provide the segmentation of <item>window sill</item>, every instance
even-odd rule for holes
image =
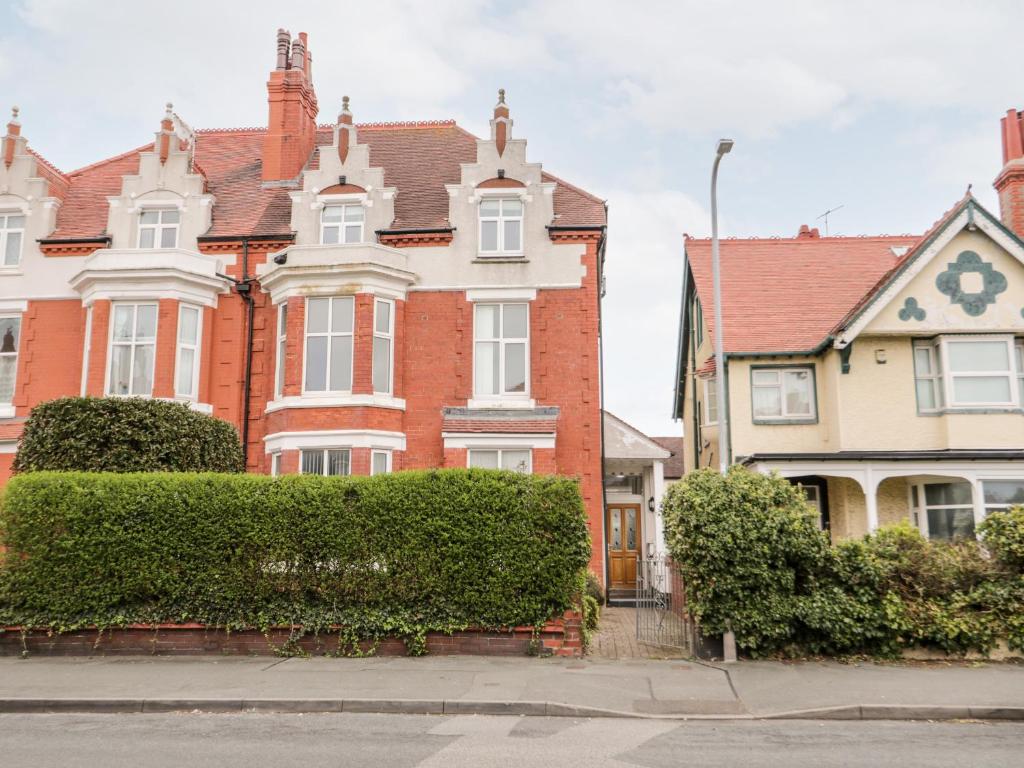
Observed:
[[[512,397],[493,397],[491,398],[476,398],[468,400],[466,407],[472,409],[491,409],[496,408],[519,409],[531,409],[536,407],[536,401],[531,398],[522,397],[518,398]]]
[[[304,395],[280,397],[267,403],[265,413],[294,408],[362,407],[366,406],[386,408],[405,411],[406,405],[406,400],[382,394],[331,394],[327,395],[309,394]]]
[[[525,254],[505,253],[498,253],[492,254],[478,253],[472,263],[530,263]]]
[[[11,404],[4,404],[0,406],[0,419],[4,419],[11,418],[15,417],[15,407]]]
[[[24,271],[20,268],[20,264],[19,266],[0,267],[0,276],[24,276]]]
[[[935,417],[949,415],[995,415],[1018,414],[1024,414],[1024,409],[1015,407],[991,407],[983,408],[949,408],[931,411],[918,411],[918,416],[929,417]]]
[[[819,423],[817,417],[812,418],[791,418],[769,419],[752,419],[752,423],[756,425],[815,425]]]

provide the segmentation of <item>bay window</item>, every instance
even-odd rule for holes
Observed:
[[[1020,342],[1009,336],[986,335],[982,336],[943,336],[933,340],[914,342],[915,381],[919,411],[924,412],[964,409],[1018,409],[1024,401],[1024,355]]]
[[[479,252],[486,254],[510,254],[517,255],[522,253],[523,201],[518,198],[484,198],[479,205],[480,230],[479,235]]]
[[[394,303],[386,299],[374,299],[374,329],[372,355],[372,386],[375,393],[391,394],[393,386],[394,309]]]
[[[815,386],[814,369],[810,367],[753,367],[751,371],[752,411],[754,422],[793,421],[812,422],[816,419]]]
[[[321,215],[321,244],[336,244],[359,243],[363,242],[363,228],[365,213],[361,203],[350,203],[348,204],[330,204],[323,207]]]
[[[148,396],[152,394],[157,323],[157,305],[153,303],[118,303],[113,305],[109,354],[110,364],[108,393],[114,395],[125,395]]]
[[[306,302],[306,329],[304,367],[304,392],[351,392],[352,380],[354,310],[354,298],[349,297],[309,298]]]
[[[25,224],[25,216],[20,213],[0,213],[0,255],[3,259],[2,266],[7,267],[16,267],[20,262]]]
[[[348,475],[351,473],[350,454],[350,449],[305,449],[300,451],[300,473],[307,474],[334,476]]]
[[[495,469],[509,470],[527,474],[532,472],[532,453],[530,449],[469,449],[468,454],[468,466],[472,468]]]
[[[476,304],[474,323],[474,392],[477,397],[526,396],[528,392],[529,352],[529,304]]]
[[[6,317],[0,317],[0,406],[11,406],[15,389],[20,337],[20,317]]]
[[[197,399],[199,376],[200,342],[201,338],[201,308],[182,304],[179,309],[176,363],[175,392],[176,397],[192,400]]]
[[[153,209],[144,211],[140,214],[139,227],[139,249],[164,249],[177,247],[179,226],[180,226],[180,212],[176,209]]]

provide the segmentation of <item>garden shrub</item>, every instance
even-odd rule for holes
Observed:
[[[226,422],[194,411],[185,404],[145,398],[91,398],[69,397],[42,403],[33,409],[26,423],[14,466],[15,472],[58,471],[129,472],[171,471],[176,472],[239,472],[244,471],[241,446],[236,429]]]
[[[749,651],[769,652],[792,641],[798,596],[807,594],[814,576],[829,552],[827,541],[811,520],[811,513],[799,490],[784,480],[734,467],[725,477],[710,469],[697,471],[669,487],[663,502],[666,542],[686,584],[689,609],[707,633],[722,633],[731,626],[739,645]]]
[[[598,606],[604,605],[606,601],[604,589],[600,580],[594,573],[588,570],[586,573],[585,593],[595,601]]]
[[[7,486],[0,517],[0,540],[8,549],[0,571],[0,623],[63,629],[142,622],[195,622],[228,628],[300,625],[309,633],[344,624],[349,640],[397,633],[421,650],[425,632],[474,626],[488,628],[539,624],[576,604],[591,550],[578,484],[572,479],[483,470],[433,470],[360,477],[281,476],[165,473],[109,474],[39,472],[15,476]]]
[[[1024,650],[1024,580],[1020,569],[1024,547],[1024,511],[1015,510],[992,512],[980,528],[985,546],[974,541],[930,542],[907,523],[882,528],[870,536],[829,546],[827,536],[818,530],[799,491],[785,479],[734,467],[724,477],[708,469],[692,474],[669,489],[664,505],[667,545],[685,580],[690,609],[707,633],[720,633],[732,626],[740,648],[751,655],[850,654],[897,656],[905,647],[926,646],[957,654],[989,651],[1004,637],[1012,649]]]
[[[997,561],[1005,567],[1020,574],[1024,574],[1024,507],[1019,506],[1011,509],[989,514],[979,527],[979,533],[983,538],[986,547]]]

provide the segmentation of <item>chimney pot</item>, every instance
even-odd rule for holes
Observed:
[[[285,29],[279,29],[277,38],[278,50],[276,69],[271,72],[267,83],[269,112],[267,132],[263,140],[262,181],[293,181],[307,162],[315,146],[316,131],[317,103],[311,75],[311,59],[306,44],[307,36],[303,32],[293,38]]]
[[[281,70],[288,70],[291,41],[290,32],[280,27],[277,34],[277,52],[276,69]]]

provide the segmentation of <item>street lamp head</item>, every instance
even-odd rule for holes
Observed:
[[[734,141],[731,139],[719,139],[717,147],[717,154],[721,156],[730,152],[734,145]]]

